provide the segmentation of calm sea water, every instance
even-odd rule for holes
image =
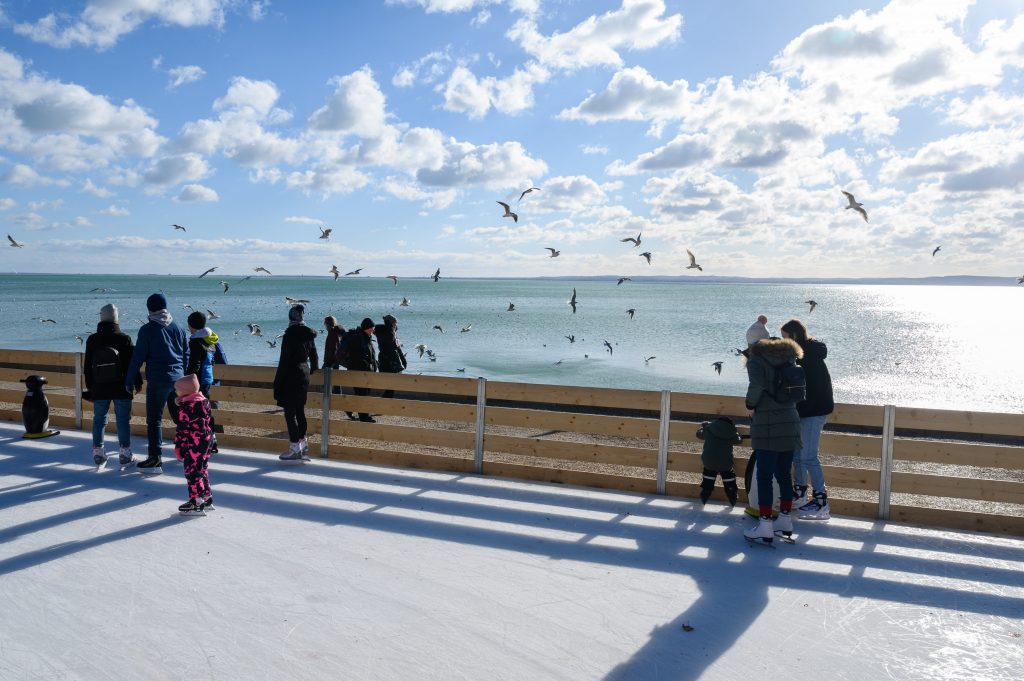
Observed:
[[[517,381],[739,395],[746,389],[746,371],[731,350],[743,346],[745,330],[760,312],[767,315],[772,332],[790,317],[802,319],[815,337],[827,342],[837,401],[1009,412],[1024,412],[1024,377],[1014,356],[1024,336],[1024,287],[999,287],[647,283],[603,281],[400,279],[397,287],[388,279],[268,277],[228,277],[231,289],[224,295],[215,272],[207,277],[0,275],[0,347],[68,351],[82,347],[73,337],[94,331],[100,306],[111,301],[120,308],[122,328],[133,335],[146,316],[145,298],[162,289],[176,320],[185,323],[185,304],[221,315],[209,324],[220,334],[234,363],[276,365],[279,351],[248,332],[247,322],[259,323],[268,339],[283,331],[287,322],[286,296],[309,299],[306,322],[318,329],[328,313],[349,327],[368,315],[377,322],[388,312],[399,318],[399,335],[410,358],[409,372]],[[422,342],[435,351],[437,362],[418,357],[412,346]],[[578,293],[578,312],[574,315],[567,303],[574,285]],[[812,314],[803,302],[811,298],[820,304]],[[724,361],[721,376],[711,368],[714,361]],[[55,319],[57,325],[38,322],[39,317]],[[113,289],[105,293],[89,291],[97,286]],[[399,305],[404,295],[412,301],[407,308]],[[603,340],[612,343],[613,355],[604,348]],[[631,321],[625,310],[637,310]]]

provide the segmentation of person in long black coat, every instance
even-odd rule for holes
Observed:
[[[279,457],[283,460],[308,459],[307,423],[304,411],[310,383],[310,375],[320,367],[316,346],[317,332],[304,324],[304,305],[293,305],[289,311],[289,326],[282,337],[280,357],[273,385],[273,393],[276,403],[283,408],[290,442],[289,451]]]
[[[378,363],[379,371],[383,373],[400,373],[407,368],[407,360],[400,341],[397,336],[398,321],[393,315],[385,315],[383,324],[375,326],[375,334],[378,346]],[[394,390],[388,389],[381,396],[385,398],[393,398]]]
[[[360,324],[358,332],[353,334],[348,350],[348,369],[354,371],[378,371],[377,355],[373,343],[373,337],[376,326],[370,318],[364,318]],[[372,423],[376,420],[367,412],[359,412],[359,421]],[[357,387],[353,389],[357,396],[369,396],[369,389]]]
[[[122,466],[134,460],[131,445],[130,421],[133,395],[141,390],[143,383],[140,372],[136,371],[135,376],[127,377],[134,346],[131,337],[120,330],[117,307],[108,303],[100,311],[100,319],[95,332],[86,339],[83,369],[86,390],[82,397],[93,402],[93,461],[98,465],[105,463],[107,456],[103,448],[104,432],[107,424],[110,405],[114,404],[119,446],[119,461]],[[111,348],[116,351],[118,359],[116,375],[112,379],[104,381],[102,376],[97,376],[94,366],[98,351],[104,348]],[[126,383],[130,383],[134,389],[134,393],[126,389]],[[104,373],[111,373],[111,369],[104,369]]]

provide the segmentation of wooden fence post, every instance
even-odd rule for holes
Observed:
[[[81,430],[83,422],[83,406],[82,402],[83,380],[83,354],[77,351],[74,356],[75,358],[74,364],[75,380],[74,403],[74,421],[76,429]]]
[[[656,473],[656,494],[665,494],[666,490],[668,449],[671,414],[671,391],[663,390],[661,394],[659,436],[658,455]]]
[[[320,438],[321,442],[320,447],[320,458],[328,458],[330,433],[331,396],[332,394],[331,367],[325,365],[322,369],[323,376],[322,401],[321,409],[322,411],[322,418]]]
[[[895,422],[895,405],[884,405],[883,417],[882,446],[881,451],[879,489],[878,514],[879,520],[888,520],[890,515],[891,483],[891,478],[893,458]]]
[[[483,463],[484,447],[483,447],[485,424],[486,390],[486,379],[479,376],[477,384],[476,421],[476,426],[474,452],[474,472],[478,474],[482,473],[483,469]]]

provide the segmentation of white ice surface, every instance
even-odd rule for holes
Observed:
[[[225,450],[214,458],[210,474],[218,509],[203,518],[180,518],[175,509],[187,496],[180,465],[165,459],[164,476],[143,479],[137,472],[93,471],[88,434],[71,432],[43,441],[20,441],[21,428],[0,422],[0,680],[34,679],[445,680],[727,680],[816,678],[831,681],[1024,680],[1024,540],[836,518],[827,523],[797,522],[795,546],[748,547],[743,540],[741,511],[672,499],[472,476],[314,461],[303,467],[282,467],[268,455]]]

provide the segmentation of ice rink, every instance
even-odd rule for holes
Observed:
[[[147,478],[113,464],[99,473],[91,463],[89,435],[73,431],[42,441],[22,441],[20,424],[0,423],[0,680],[287,680],[726,680],[761,679],[1018,681],[1024,677],[1024,540],[844,518],[796,524],[796,546],[748,547],[741,536],[747,518],[723,505],[466,475],[385,468],[316,460],[303,467],[281,467],[272,456],[225,449],[213,458],[210,475],[217,508],[205,517],[183,518],[175,510],[187,497],[180,465],[165,457],[164,475]]]

